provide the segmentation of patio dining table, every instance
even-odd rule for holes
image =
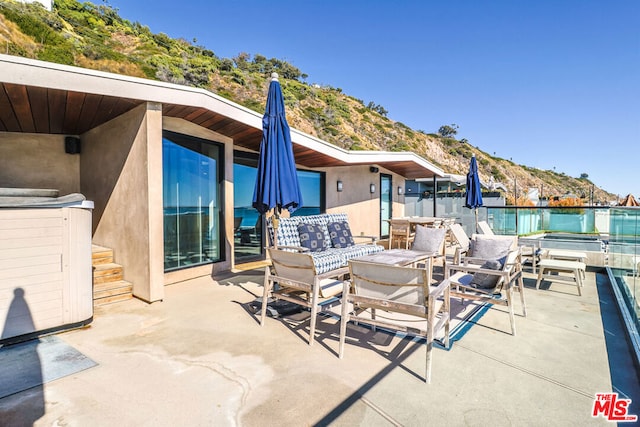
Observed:
[[[422,225],[433,226],[437,224],[441,224],[445,223],[449,220],[448,218],[438,217],[416,216],[410,217],[395,217],[386,221],[397,220],[405,220],[409,222],[413,228],[417,225]]]

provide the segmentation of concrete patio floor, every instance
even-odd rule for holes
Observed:
[[[616,391],[633,400],[629,413],[640,415],[639,383],[605,276],[589,270],[582,297],[578,297],[575,286],[545,282],[537,292],[532,273],[525,274],[528,317],[516,316],[517,336],[511,336],[508,318],[502,307],[490,309],[449,351],[434,348],[432,384],[424,383],[425,343],[352,328],[343,359],[338,359],[338,321],[324,317],[319,321],[317,343],[308,347],[308,322],[291,323],[269,318],[263,328],[245,305],[261,294],[263,270],[253,270],[215,280],[206,277],[168,286],[164,302],[150,304],[132,300],[99,308],[90,327],[58,334],[59,338],[97,362],[98,366],[45,384],[43,388],[31,389],[0,400],[0,425],[20,425],[35,410],[45,414],[34,422],[36,426],[291,426],[322,425],[347,426],[432,426],[612,425],[602,417],[591,417],[595,393]]]

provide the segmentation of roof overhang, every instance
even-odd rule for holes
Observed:
[[[163,107],[163,115],[187,120],[233,139],[235,145],[258,152],[262,135],[262,115],[207,90],[168,83],[0,54],[0,131],[11,132],[79,135],[128,111],[143,103],[150,102],[160,103]],[[443,176],[444,172],[423,158],[410,152],[348,151],[292,128],[291,135],[296,163],[302,166],[311,168],[373,164],[378,165],[409,179]]]

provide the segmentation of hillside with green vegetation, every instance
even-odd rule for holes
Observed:
[[[487,181],[491,178],[512,190],[516,181],[520,195],[530,188],[542,189],[545,198],[573,194],[579,197],[589,197],[590,191],[594,190],[594,200],[603,202],[614,200],[615,196],[595,186],[584,173],[581,177],[571,177],[561,173],[518,165],[509,160],[489,155],[463,139],[456,139],[457,125],[445,125],[434,131],[414,130],[400,122],[389,119],[383,106],[346,95],[340,88],[307,83],[307,74],[287,62],[257,54],[240,53],[234,58],[219,58],[211,48],[198,45],[196,40],[174,39],[163,33],[154,34],[143,23],[126,21],[106,1],[99,5],[71,0],[56,0],[53,11],[48,13],[39,3],[24,4],[10,0],[0,0],[0,51],[7,54],[121,74],[204,88],[262,114],[270,73],[279,73],[285,99],[289,124],[299,130],[349,150],[413,151],[449,173],[465,174],[472,154],[477,156],[481,179]]]

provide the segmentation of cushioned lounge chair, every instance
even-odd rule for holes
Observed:
[[[479,230],[481,234],[488,235],[495,235],[494,231],[488,223],[489,222],[483,221],[479,221],[477,225]]]
[[[450,294],[454,298],[460,298],[462,302],[466,299],[486,302],[499,305],[506,306],[508,310],[512,335],[516,336],[516,330],[513,303],[513,290],[514,284],[520,293],[523,317],[526,317],[526,307],[520,255],[520,249],[517,245],[517,236],[499,236],[477,235],[473,234],[471,241],[469,255],[465,257],[458,256],[459,262],[448,267],[452,289]]]

